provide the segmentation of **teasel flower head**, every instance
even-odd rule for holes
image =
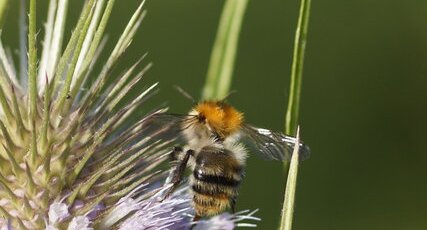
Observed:
[[[50,0],[42,41],[38,43],[36,23],[36,0],[30,0],[28,19],[26,11],[25,1],[21,1],[19,21],[21,30],[19,68],[15,69],[10,52],[0,39],[0,223],[1,229],[183,229],[191,227],[191,200],[183,187],[161,203],[158,198],[169,185],[162,185],[167,173],[158,169],[165,161],[174,139],[162,139],[168,127],[147,125],[146,121],[156,114],[164,112],[161,108],[138,116],[137,110],[151,111],[144,107],[144,102],[157,91],[157,83],[140,91],[139,95],[132,99],[125,98],[135,87],[151,64],[143,64],[144,56],[117,75],[113,69],[120,69],[117,62],[124,57],[145,15],[142,1],[129,20],[106,60],[102,63],[97,59],[104,50],[106,42],[104,33],[116,0],[86,0],[77,23],[69,40],[65,40],[64,32],[66,23],[69,0]],[[95,71],[95,66],[99,66],[101,71]],[[237,218],[229,218],[231,224]]]

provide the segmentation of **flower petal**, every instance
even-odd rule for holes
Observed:
[[[68,208],[66,204],[59,202],[55,201],[50,205],[48,214],[49,218],[49,222],[51,225],[56,223],[62,219],[68,216],[69,214]]]
[[[91,223],[89,219],[87,217],[83,216],[78,216],[73,218],[68,227],[67,230],[93,230],[93,228],[90,228],[89,225]]]

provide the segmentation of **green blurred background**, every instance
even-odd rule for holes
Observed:
[[[343,1],[339,0],[319,1],[313,0],[302,91],[300,118],[303,139],[312,148],[312,157],[301,165],[298,183],[294,229],[427,229],[426,135],[427,125],[427,0],[357,0]],[[149,102],[155,106],[167,101],[174,113],[186,113],[192,104],[173,89],[172,85],[179,85],[198,98],[203,86],[223,1],[213,0],[153,0],[146,3],[148,14],[122,65],[128,66],[145,52],[149,52],[148,61],[155,62],[144,81],[144,86],[159,81],[161,92]],[[268,1],[253,0],[249,2],[242,28],[232,87],[237,93],[230,98],[230,102],[244,112],[249,123],[275,130],[283,130],[289,80],[294,33],[299,5],[299,1],[272,0]],[[247,175],[240,191],[238,210],[260,208],[257,215],[262,218],[258,229],[277,229],[285,182],[281,162],[267,162],[252,156],[248,160]],[[137,6],[138,0],[117,1],[108,32],[110,43],[116,41],[126,21]],[[17,1],[13,1],[2,36],[6,46],[17,47]],[[80,12],[81,2],[72,0],[69,27],[69,33]],[[47,1],[38,1],[38,19],[46,15]],[[44,34],[42,29],[39,38]]]

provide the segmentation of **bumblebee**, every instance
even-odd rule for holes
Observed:
[[[202,217],[214,215],[230,208],[234,213],[238,192],[238,188],[244,176],[244,167],[248,151],[245,147],[250,147],[251,151],[268,160],[290,160],[296,141],[294,137],[287,136],[281,133],[255,127],[245,123],[243,113],[223,101],[205,101],[199,103],[186,115],[158,114],[161,120],[174,124],[176,128],[174,133],[183,137],[184,146],[176,146],[169,156],[176,164],[170,172],[169,182],[173,184],[165,197],[172,193],[182,180],[187,166],[193,171],[189,179],[195,212],[194,221]],[[299,147],[300,161],[309,157],[310,151],[307,145],[300,143]]]

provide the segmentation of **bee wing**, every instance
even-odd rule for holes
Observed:
[[[254,127],[250,125],[244,125],[241,134],[242,141],[250,147],[252,147],[253,151],[263,158],[267,160],[276,160],[289,161],[295,146],[296,138],[289,136],[279,132],[274,132],[266,129]],[[308,159],[310,155],[310,151],[309,147],[300,141],[299,148],[299,159],[302,160]]]
[[[162,140],[174,140],[184,144],[184,138],[182,134],[183,126],[183,122],[189,119],[194,119],[194,116],[178,114],[171,114],[162,112],[160,113],[153,114],[143,122],[143,126],[145,126],[146,131],[149,135],[155,133],[153,136],[154,138]]]

